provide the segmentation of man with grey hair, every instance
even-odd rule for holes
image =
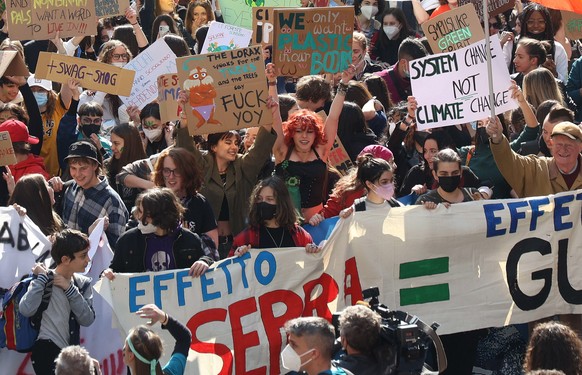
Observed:
[[[56,366],[55,375],[101,375],[99,362],[91,357],[86,349],[77,345],[72,345],[63,348],[55,361]]]
[[[318,317],[300,317],[289,321],[285,324],[285,328],[288,338],[288,343],[281,354],[281,358],[283,367],[291,371],[299,372],[302,371],[310,375],[352,375],[352,373],[339,367],[333,366],[331,361],[335,336],[333,326],[325,319]]]

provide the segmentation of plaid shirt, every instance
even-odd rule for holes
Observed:
[[[76,229],[88,234],[89,227],[93,224],[96,219],[106,216],[109,218],[109,225],[105,232],[111,247],[114,249],[118,239],[124,231],[129,215],[122,200],[116,191],[109,186],[106,179],[103,179],[95,186],[85,190],[75,183],[70,186],[65,193],[63,207],[63,220],[69,228]]]

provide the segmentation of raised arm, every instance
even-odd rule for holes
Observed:
[[[147,47],[149,43],[147,38],[140,24],[137,19],[137,13],[130,5],[125,11],[125,16],[130,23],[133,28],[136,38],[138,46],[141,50]]]

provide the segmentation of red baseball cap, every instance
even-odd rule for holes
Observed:
[[[10,119],[0,124],[0,131],[8,131],[10,135],[11,142],[26,142],[30,144],[38,144],[39,140],[37,137],[31,136],[29,134],[27,126],[22,122],[14,119]]]

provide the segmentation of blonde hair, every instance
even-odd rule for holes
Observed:
[[[524,76],[523,85],[523,94],[527,101],[536,108],[544,101],[552,99],[557,101],[564,105],[564,99],[553,74],[547,68],[539,67]]]

